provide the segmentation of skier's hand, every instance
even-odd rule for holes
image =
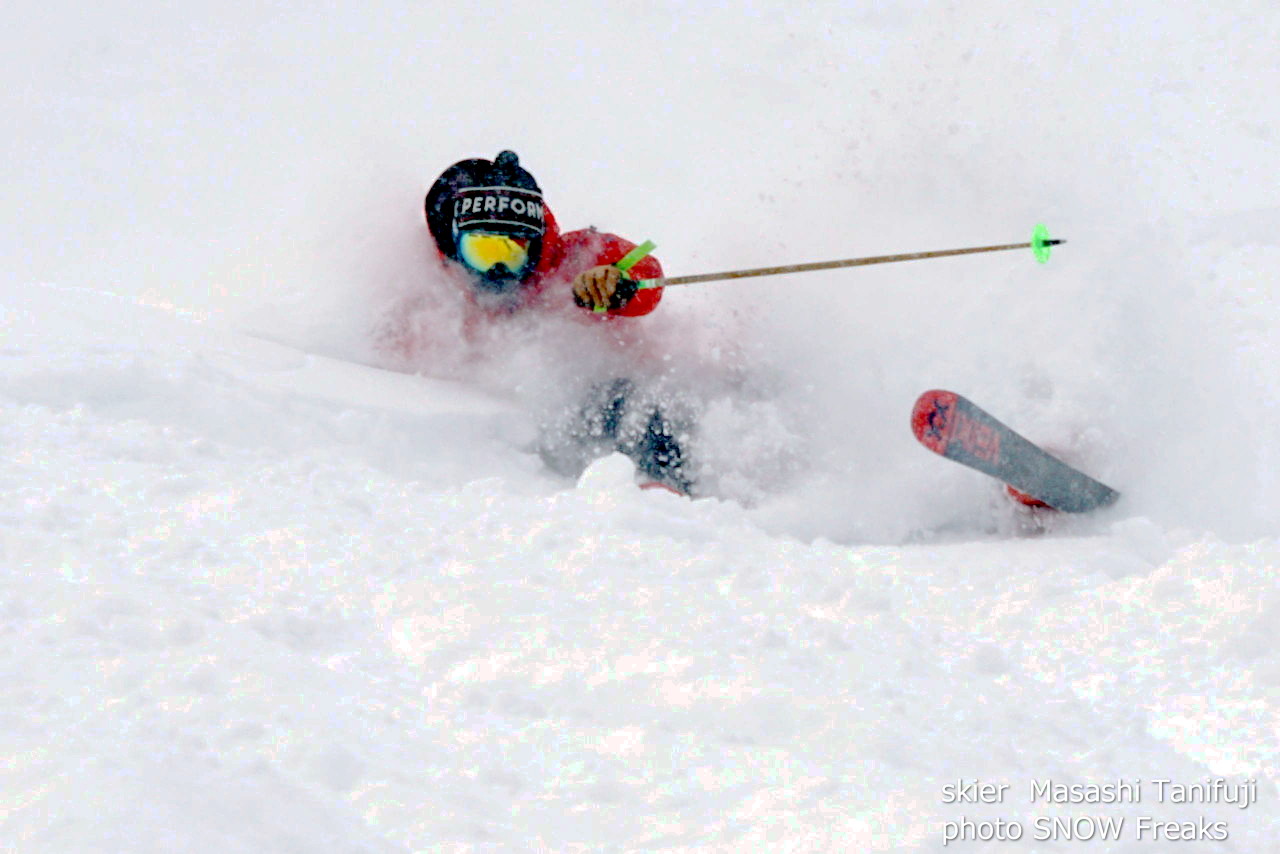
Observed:
[[[600,265],[578,274],[573,281],[574,300],[578,305],[597,310],[615,310],[623,307],[634,297],[636,290],[634,282],[625,278],[617,267],[610,265]]]

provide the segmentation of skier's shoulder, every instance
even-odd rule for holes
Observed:
[[[585,254],[604,254],[610,249],[627,242],[615,234],[603,231],[595,226],[587,227],[561,233],[560,240],[566,252]]]
[[[639,244],[614,233],[601,230],[594,226],[561,233],[560,240],[564,257],[578,265],[612,264],[617,262]],[[661,265],[651,254],[633,268],[634,275],[641,278],[656,278],[663,275]]]

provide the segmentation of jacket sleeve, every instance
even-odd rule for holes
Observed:
[[[632,317],[646,315],[655,309],[661,299],[663,288],[659,287],[638,290],[634,297],[623,308],[607,312],[605,314]],[[663,271],[659,261],[654,255],[648,255],[631,268],[627,276],[635,280],[659,278],[663,276]],[[616,259],[605,263],[614,263],[619,260],[634,248],[636,244],[617,238],[622,248]]]
[[[614,234],[585,229],[580,231],[571,232],[563,236],[569,256],[580,259],[574,266],[574,273],[596,266],[615,264],[637,245]],[[661,300],[662,288],[641,289],[624,308],[603,312],[603,316],[637,317],[651,313]],[[649,279],[663,277],[663,271],[660,263],[656,257],[649,255],[633,266],[627,275],[634,279]],[[597,317],[602,314],[593,312]]]

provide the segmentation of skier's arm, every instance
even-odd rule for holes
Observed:
[[[661,278],[663,274],[661,264],[651,254],[635,264],[624,274],[614,265],[633,249],[636,245],[612,235],[605,235],[608,244],[597,259],[597,265],[579,273],[573,281],[574,300],[578,305],[594,312],[605,309],[602,313],[611,316],[637,317],[647,314],[656,307],[661,298],[661,288],[650,288],[639,290],[634,286],[636,280]]]

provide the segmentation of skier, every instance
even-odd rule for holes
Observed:
[[[436,179],[425,197],[426,222],[445,266],[460,272],[469,305],[482,320],[522,312],[574,311],[586,322],[613,323],[650,314],[662,298],[661,288],[636,290],[633,278],[661,278],[663,269],[652,255],[632,265],[626,277],[615,265],[636,246],[621,237],[591,228],[561,233],[534,177],[521,166],[515,152],[504,149],[494,160],[468,159],[453,164]],[[593,459],[617,450],[634,460],[643,487],[659,486],[688,496],[694,490],[674,420],[663,404],[631,377],[614,377],[594,384],[578,407],[542,428],[538,451],[548,466],[559,473],[576,477]]]

